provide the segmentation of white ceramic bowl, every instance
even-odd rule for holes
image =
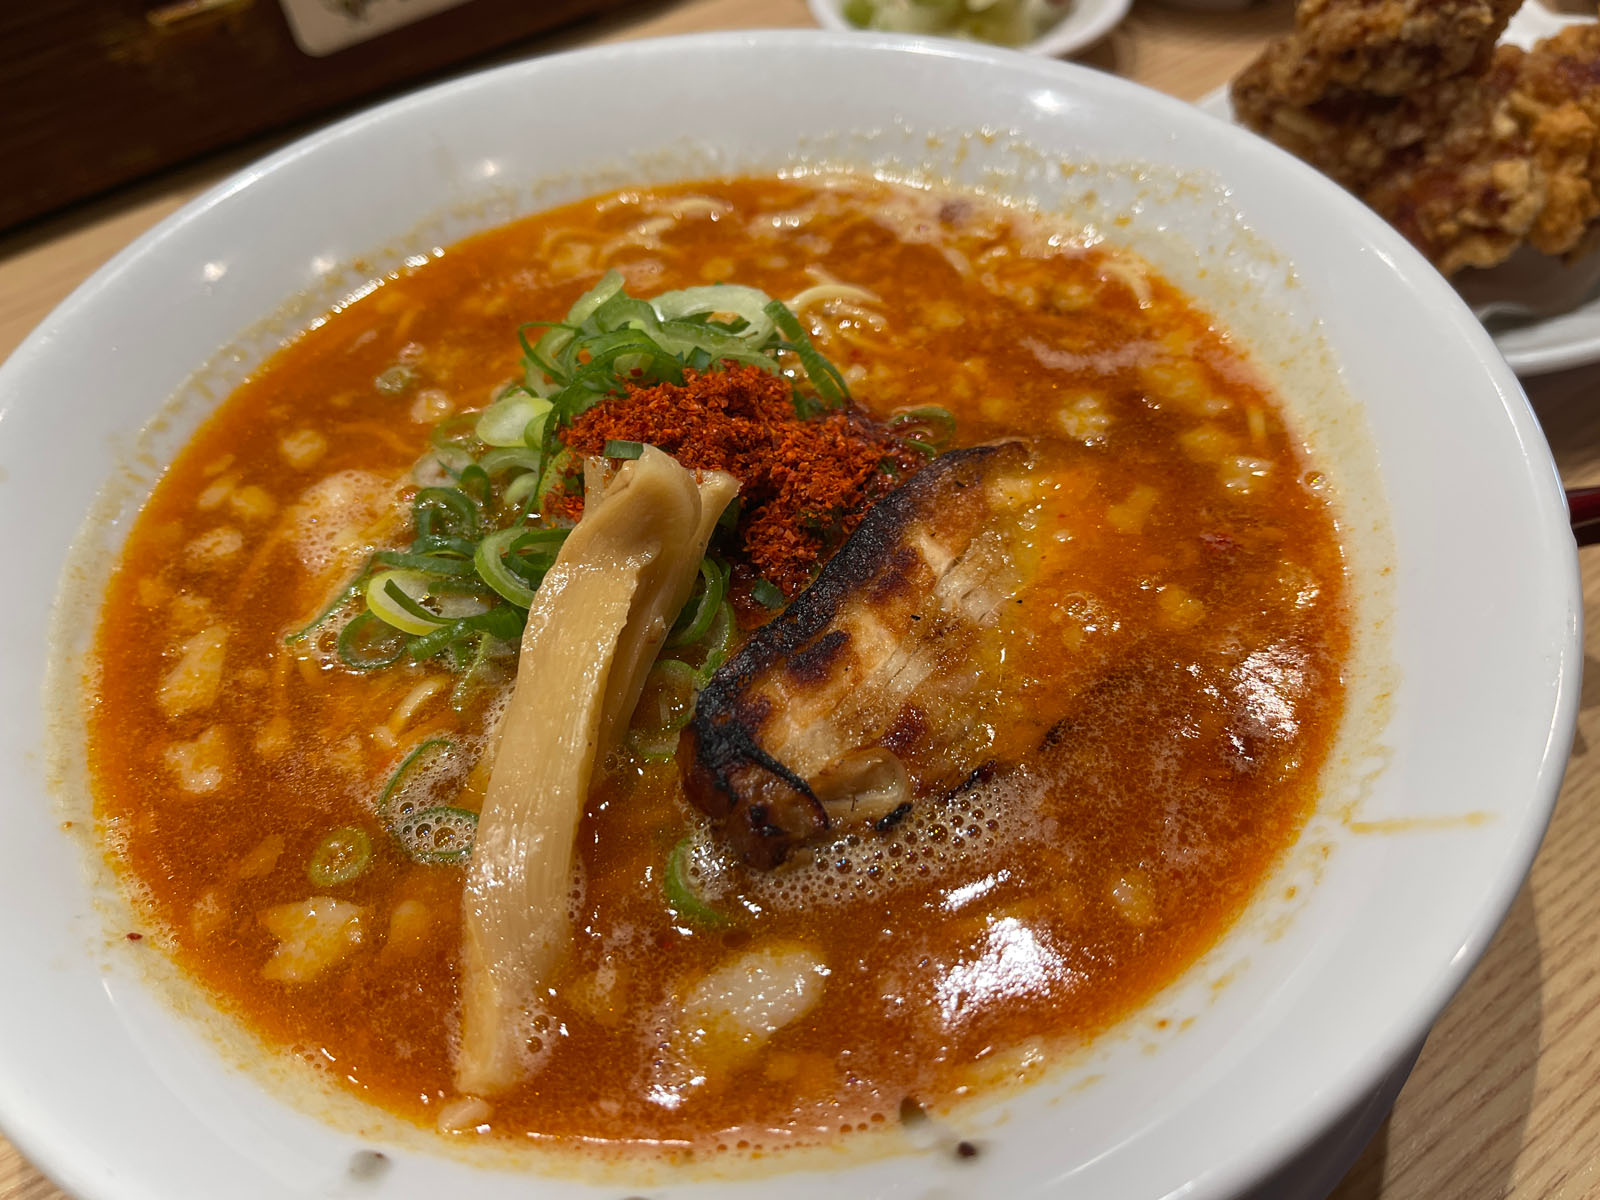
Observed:
[[[1066,56],[1088,47],[1111,31],[1128,13],[1133,0],[1073,0],[1065,14],[1037,37],[1017,47],[1020,52],[1049,57]],[[807,0],[812,15],[823,28],[854,33],[862,32],[843,17],[844,0]]]
[[[0,626],[0,761],[7,776],[0,869],[0,1126],[47,1172],[88,1200],[232,1200],[339,1195],[516,1197],[624,1194],[468,1165],[390,1138],[376,1117],[351,1133],[295,1110],[234,1065],[196,1013],[177,1013],[140,963],[151,951],[120,940],[116,902],[61,819],[82,814],[63,784],[81,764],[70,722],[53,730],[42,682],[51,662],[71,674],[89,616],[83,579],[70,576],[55,652],[46,645],[54,587],[97,487],[112,487],[86,536],[88,547],[113,548],[160,462],[282,331],[305,323],[367,267],[608,183],[788,166],[803,158],[935,173],[1037,199],[1138,248],[1233,329],[1274,377],[1345,503],[1367,660],[1332,778],[1366,784],[1328,798],[1289,859],[1224,943],[1146,1010],[1038,1086],[959,1119],[987,1152],[967,1166],[936,1149],[845,1167],[826,1184],[844,1196],[1231,1197],[1265,1178],[1399,1069],[1486,945],[1529,866],[1558,787],[1576,715],[1580,595],[1562,496],[1540,432],[1512,375],[1473,316],[1419,256],[1358,202],[1269,145],[1181,104],[1100,73],[974,46],[848,34],[727,34],[609,47],[509,66],[424,91],[330,127],[229,180],[126,249],[61,306],[0,370],[0,520],[7,532],[8,617]],[[760,1186],[763,1197],[812,1196],[816,1174],[788,1174]],[[374,1182],[351,1177],[352,1153],[382,1147],[389,1170]],[[667,1184],[652,1196],[744,1194],[747,1184]]]

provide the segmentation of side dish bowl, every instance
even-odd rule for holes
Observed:
[[[542,1163],[474,1162],[349,1101],[294,1106],[247,1061],[258,1055],[196,996],[175,996],[148,948],[124,940],[120,903],[90,845],[70,704],[103,563],[163,464],[215,402],[277,344],[369,278],[474,230],[627,181],[845,165],[980,188],[1063,213],[1066,226],[1134,248],[1223,321],[1277,386],[1340,496],[1364,651],[1326,798],[1291,855],[1231,933],[1172,989],[1040,1082],[947,1119],[981,1153],[961,1160],[942,1142],[878,1157],[812,1157],[767,1179],[643,1179],[651,1195],[807,1196],[826,1183],[850,1195],[1240,1196],[1328,1131],[1401,1068],[1488,943],[1529,867],[1557,793],[1576,717],[1581,607],[1574,548],[1549,452],[1516,380],[1473,315],[1417,253],[1354,199],[1272,146],[1180,103],[1099,73],[982,47],[863,34],[721,34],[610,47],[512,65],[420,92],[330,127],[228,180],[125,250],[50,316],[0,371],[0,502],[17,586],[0,638],[0,759],[10,779],[0,851],[0,1128],[65,1187],[89,1200],[349,1195],[616,1196]]]
[[[1019,52],[1048,57],[1066,56],[1088,47],[1111,32],[1123,20],[1131,6],[1131,0],[1074,0],[1064,7],[1062,15],[1032,39],[1016,47]],[[856,33],[861,31],[844,16],[844,0],[808,0],[810,12],[824,29]]]

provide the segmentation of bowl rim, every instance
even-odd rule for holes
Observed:
[[[554,61],[617,60],[694,49],[748,51],[798,42],[840,52],[909,54],[970,64],[1050,71],[1064,85],[1109,91],[1165,111],[1178,123],[1199,118],[1192,106],[1130,80],[985,44],[857,31],[845,33],[804,29],[698,33],[586,47],[505,64],[424,87],[330,123],[230,175],[157,223],[108,260],[56,307],[0,366],[0,397],[32,361],[49,353],[62,325],[69,325],[177,234],[252,185],[371,127],[423,112],[443,97],[491,82],[538,72]],[[1231,1196],[1284,1166],[1325,1128],[1379,1085],[1397,1060],[1419,1042],[1478,961],[1521,888],[1544,835],[1563,777],[1577,716],[1582,640],[1582,594],[1575,544],[1564,568],[1565,637],[1554,671],[1554,700],[1538,771],[1527,787],[1534,805],[1500,861],[1501,872],[1485,890],[1468,935],[1430,987],[1390,1020],[1364,1053],[1353,1057],[1309,1099],[1295,1121],[1285,1121],[1256,1143],[1255,1153],[1229,1160],[1183,1190],[1190,1196]],[[1546,523],[1566,529],[1566,508],[1560,481],[1536,417],[1517,379],[1470,311],[1406,241],[1365,207],[1297,159],[1243,130],[1217,122],[1216,136],[1234,140],[1241,152],[1270,160],[1276,172],[1301,172],[1323,189],[1330,205],[1402,267],[1424,270],[1411,281],[1442,309],[1486,371],[1524,449],[1528,485]],[[111,1198],[125,1193],[103,1191],[82,1160],[105,1152],[74,1142],[70,1126],[33,1112],[12,1081],[0,1077],[0,1127],[26,1157],[74,1194]]]

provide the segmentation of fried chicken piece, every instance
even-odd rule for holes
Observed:
[[[1309,106],[1286,103],[1273,91],[1258,62],[1239,76],[1233,86],[1234,112],[1241,123],[1301,158],[1358,194],[1396,165],[1397,160],[1435,140],[1453,121],[1469,128],[1479,125],[1490,127],[1494,102],[1491,89],[1477,76],[1452,78],[1404,98],[1381,97],[1340,88]]]
[[[1270,92],[1286,103],[1309,105],[1340,89],[1356,89],[1371,95],[1398,97],[1455,76],[1479,71],[1486,67],[1504,27],[1523,0],[1303,0],[1296,12],[1296,31],[1274,43],[1257,63]]]
[[[1536,45],[1519,64],[1515,84],[1508,97],[1508,109],[1526,133],[1536,169],[1546,180],[1547,196],[1529,240],[1535,248],[1546,254],[1572,254],[1591,234],[1594,223],[1600,219],[1600,25],[1572,26]]]
[[[1312,164],[1357,194],[1408,237],[1446,275],[1467,267],[1492,267],[1504,261],[1524,242],[1551,256],[1575,252],[1600,216],[1600,25],[1576,25],[1542,42],[1528,53],[1511,46],[1498,47],[1481,69],[1462,71],[1397,96],[1358,86],[1334,86],[1313,103],[1295,103],[1275,82],[1273,71],[1285,50],[1275,45],[1234,82],[1234,104],[1242,122]],[[1322,11],[1331,3],[1363,10],[1365,0],[1306,0]],[[1374,49],[1370,61],[1392,63],[1404,58]],[[1396,73],[1386,68],[1378,70],[1378,85],[1386,87]]]
[[[1510,101],[1522,52],[1508,46],[1497,53],[1486,76],[1459,78],[1404,99],[1393,113],[1369,114],[1376,139],[1400,131],[1386,143],[1391,149],[1373,175],[1357,190],[1364,200],[1409,239],[1447,276],[1465,267],[1489,268],[1505,260],[1532,232],[1548,201],[1549,181],[1534,161],[1526,132],[1510,113]]]

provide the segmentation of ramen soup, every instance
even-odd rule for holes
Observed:
[[[90,759],[105,842],[156,944],[267,1042],[301,1054],[373,1103],[449,1134],[701,1154],[851,1137],[1036,1073],[1149,998],[1219,939],[1304,823],[1340,712],[1349,635],[1344,562],[1327,498],[1277,400],[1223,330],[1141,261],[1019,207],[844,175],[729,180],[616,191],[462,241],[381,280],[283,347],[202,426],[156,486],[123,549],[98,628]]]

